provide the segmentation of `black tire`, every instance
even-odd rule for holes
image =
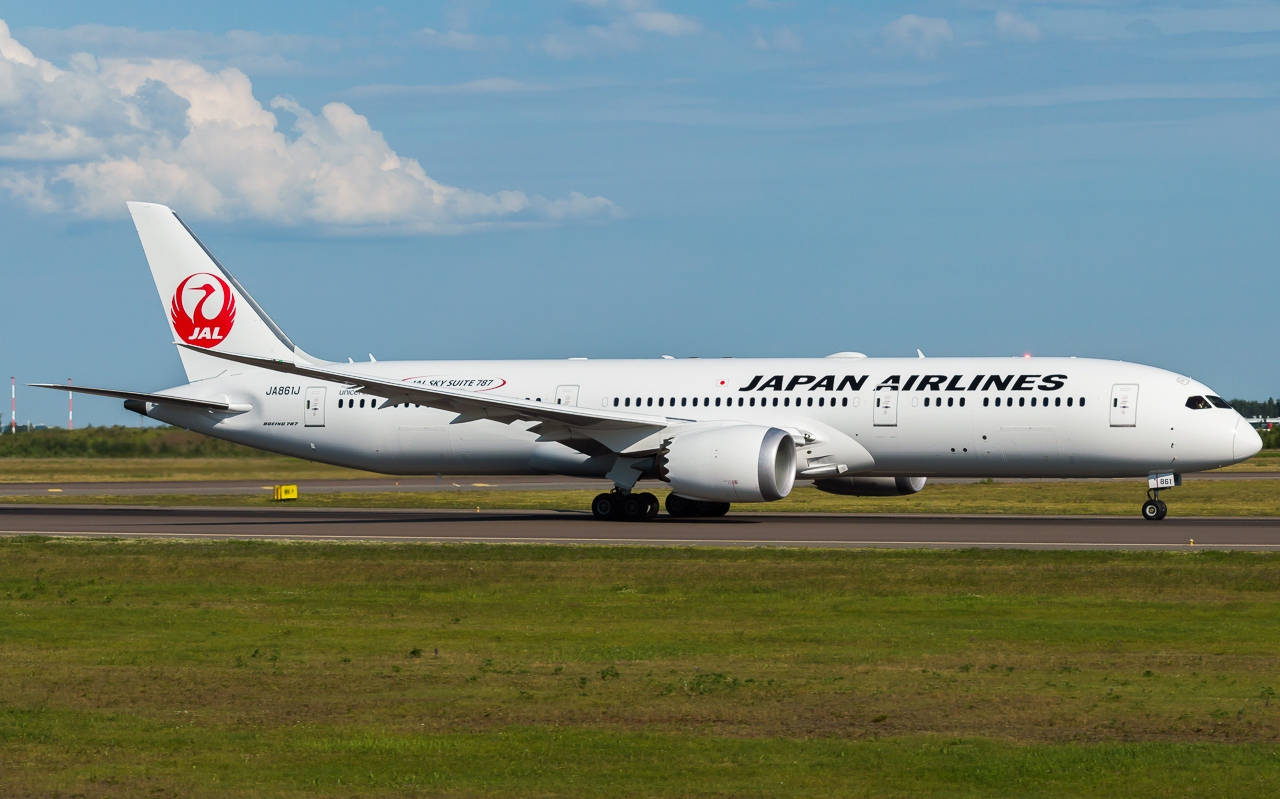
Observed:
[[[1158,520],[1164,519],[1167,515],[1168,509],[1166,504],[1164,501],[1156,500],[1159,507],[1159,511]]]
[[[712,502],[703,503],[704,507],[704,511],[702,515],[710,517],[722,517],[726,515],[730,509],[730,503],[724,502],[722,503]]]
[[[657,497],[651,493],[646,492],[639,495],[639,498],[645,503],[643,512],[640,518],[644,521],[651,521],[657,517],[659,513],[661,505]]]
[[[1161,503],[1155,500],[1148,500],[1142,504],[1141,514],[1144,519],[1150,521],[1155,521],[1163,518],[1160,507]]]
[[[598,520],[609,520],[614,519],[618,511],[618,504],[614,495],[607,493],[603,493],[596,496],[592,501],[591,508],[594,517]]]
[[[640,496],[633,494],[629,494],[621,498],[620,507],[620,518],[626,521],[637,521],[642,518],[647,508],[647,504]]]
[[[678,518],[686,518],[696,515],[696,506],[694,502],[678,495],[673,493],[667,495],[665,504],[668,514],[673,517]]]

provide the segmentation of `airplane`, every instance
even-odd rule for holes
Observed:
[[[809,480],[821,491],[854,496],[915,494],[930,477],[1148,478],[1141,516],[1155,522],[1168,514],[1159,492],[1180,486],[1184,474],[1244,461],[1261,449],[1259,434],[1213,390],[1187,376],[1134,362],[1067,357],[879,358],[843,351],[823,358],[438,361],[329,362],[301,350],[171,209],[160,204],[128,202],[188,383],[152,393],[47,383],[33,386],[123,399],[127,410],[199,433],[305,459],[389,474],[552,474],[609,479],[614,488],[593,498],[590,510],[598,520],[652,520],[661,511],[656,495],[632,490],[642,477],[669,484],[666,511],[675,518],[724,516],[732,503],[765,503],[789,496],[797,480]]]

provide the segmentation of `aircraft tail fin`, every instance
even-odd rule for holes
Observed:
[[[226,371],[226,361],[204,355],[198,349],[223,348],[267,357],[292,359],[301,351],[171,209],[157,203],[127,202],[128,207],[136,227],[175,342],[193,346],[177,348],[189,381],[209,378]]]

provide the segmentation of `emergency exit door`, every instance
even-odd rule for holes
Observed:
[[[326,387],[308,387],[305,392],[304,409],[304,427],[325,427],[325,403]]]
[[[897,413],[899,391],[895,388],[885,388],[874,391],[873,410],[873,425],[878,426],[897,426]]]
[[[563,385],[556,388],[555,403],[561,405],[576,406],[578,403],[579,385]]]
[[[1110,426],[1115,427],[1129,427],[1136,426],[1136,407],[1139,386],[1135,384],[1116,384],[1112,387],[1110,414]]]

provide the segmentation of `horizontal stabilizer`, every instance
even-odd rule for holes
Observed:
[[[123,390],[58,384],[34,383],[29,386],[55,390],[110,397],[159,404],[174,405],[211,410],[234,412],[248,410],[248,406],[233,405],[227,402],[184,397],[162,394],[127,391]]]

